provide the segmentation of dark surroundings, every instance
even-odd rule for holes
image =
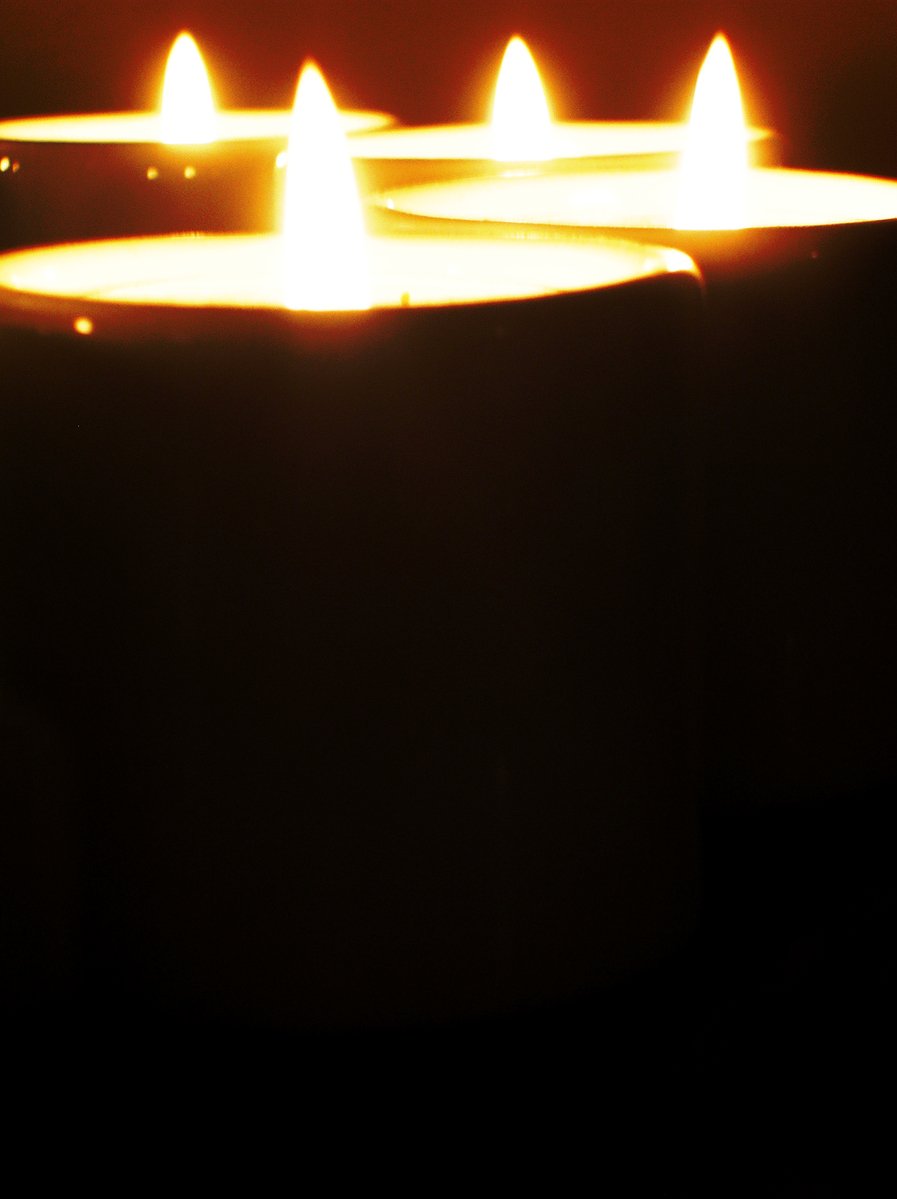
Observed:
[[[328,1095],[336,1074],[351,1092],[359,1075],[402,1083],[440,1110],[459,1094],[486,1104],[477,1078],[488,1077],[499,1106],[512,1094],[532,1112],[583,1090],[586,1140],[597,1137],[600,1096],[628,1095],[636,1120],[658,1099],[670,1119],[687,1091],[697,1087],[710,1107],[753,1093],[762,1103],[738,1124],[749,1145],[732,1156],[723,1192],[800,1195],[856,1193],[858,1158],[842,1163],[821,1122],[806,1138],[795,1131],[799,1115],[840,1121],[846,1107],[863,1107],[880,1085],[892,1089],[895,962],[894,780],[883,779],[834,794],[703,795],[704,896],[698,929],[677,958],[605,995],[560,1008],[461,1027],[310,1036],[165,1024],[149,1013],[58,1011],[18,1014],[6,1023],[4,1057],[39,1073],[99,1060],[122,1084],[119,1050],[151,1091],[165,1088],[159,1058],[200,1071],[207,1087],[216,1079],[280,1089],[294,1077]],[[317,57],[343,105],[388,109],[410,124],[476,118],[484,111],[496,62],[508,34],[518,30],[531,41],[560,116],[676,120],[684,111],[691,81],[713,32],[722,27],[734,46],[751,118],[784,134],[788,164],[897,176],[897,7],[889,0],[831,5],[808,0],[539,2],[498,0],[429,4],[405,0],[258,0],[250,6],[216,2],[148,3],[137,10],[99,0],[60,0],[52,5],[6,0],[0,24],[5,49],[0,84],[0,116],[151,106],[170,38],[183,26],[195,32],[214,75],[220,102],[237,107],[287,104],[303,57]],[[694,1111],[694,1143],[716,1136],[714,1121]]]

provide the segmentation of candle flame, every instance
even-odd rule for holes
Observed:
[[[357,310],[371,307],[363,217],[352,165],[337,108],[319,68],[308,61],[301,70],[293,111],[288,146],[283,224],[284,306],[293,309],[326,310]]]
[[[748,175],[748,137],[737,75],[730,48],[724,36],[720,34],[714,38],[698,76],[685,147],[680,164],[678,204],[675,227],[681,229],[735,229],[744,227],[746,217],[745,193]]]
[[[181,32],[174,41],[166,65],[161,104],[161,140],[167,144],[201,145],[213,141],[215,136],[215,107],[207,71],[197,44],[189,33]]]
[[[543,85],[533,57],[525,42],[518,36],[513,36],[509,42],[504,54],[496,86],[492,116],[493,157],[498,161],[541,161],[552,157],[552,123]]]

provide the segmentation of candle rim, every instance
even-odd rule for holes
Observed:
[[[522,240],[536,247],[590,248],[606,254],[626,256],[626,273],[607,281],[598,278],[579,286],[557,286],[536,291],[523,290],[517,294],[373,304],[369,309],[312,311],[287,309],[282,303],[219,303],[88,295],[16,286],[3,277],[17,262],[50,251],[119,251],[137,243],[200,243],[217,245],[241,242],[277,242],[277,235],[261,234],[162,235],[22,248],[0,255],[0,324],[9,323],[10,315],[44,313],[55,330],[70,332],[79,319],[103,329],[105,318],[116,315],[115,327],[124,322],[138,331],[142,319],[160,326],[191,313],[201,323],[251,324],[268,319],[284,322],[363,322],[379,315],[478,309],[575,297],[678,276],[690,277],[696,282],[701,276],[695,263],[682,251],[624,239],[542,230]],[[441,221],[438,235],[428,222],[421,222],[415,233],[383,232],[369,236],[374,240],[409,245],[427,240],[445,242],[446,227],[455,223]],[[501,244],[519,250],[521,239],[515,236],[497,236],[493,228],[484,224],[479,233],[472,233],[467,222],[459,222],[462,237],[467,243]]]
[[[148,136],[155,126],[162,128],[159,111],[147,110],[51,114],[10,118],[0,121],[0,143],[63,145],[167,145],[160,137]],[[226,130],[227,124],[273,123],[283,128],[270,133],[253,133],[248,127],[246,132],[217,137],[217,141],[198,146],[173,146],[172,149],[202,150],[222,142],[287,141],[291,115],[290,108],[222,108],[217,111],[216,118]],[[397,125],[397,117],[383,110],[350,108],[338,110],[349,127],[357,123],[357,129],[350,128],[345,131],[352,136],[384,131]],[[73,122],[78,123],[85,136],[58,136],[64,126]],[[105,125],[123,125],[122,133],[117,136],[97,136],[97,131]]]
[[[493,135],[489,121],[475,122],[457,122],[416,126],[400,125],[361,132],[353,138],[352,155],[356,158],[376,161],[395,160],[407,162],[467,161],[495,163],[492,153],[474,154],[462,151],[452,152],[451,142],[471,137],[484,139],[484,151]],[[551,128],[561,134],[625,132],[657,136],[661,143],[629,150],[617,147],[604,151],[588,148],[578,152],[561,145],[561,152],[539,164],[550,170],[550,162],[574,158],[640,158],[663,154],[677,153],[682,149],[689,125],[686,121],[612,120],[553,120]],[[766,126],[750,126],[745,133],[748,141],[753,147],[776,138],[776,131]],[[414,153],[413,142],[435,136],[441,142],[450,143],[431,154]],[[412,143],[410,149],[403,142]],[[510,163],[499,163],[506,168]]]
[[[414,196],[451,190],[494,186],[511,189],[520,185],[520,178],[506,175],[488,179],[448,180],[442,183],[432,182],[393,188],[370,197],[370,202],[396,213],[418,219],[435,221],[446,219],[464,223],[536,228],[553,227],[566,231],[578,230],[600,235],[606,231],[613,237],[638,239],[643,236],[697,237],[706,236],[736,238],[744,235],[867,225],[887,225],[897,220],[897,180],[879,176],[786,167],[753,167],[748,175],[785,177],[803,181],[816,180],[839,187],[861,184],[866,191],[879,188],[893,193],[894,209],[892,214],[872,217],[866,215],[844,216],[837,220],[746,224],[735,229],[678,229],[672,224],[627,223],[619,220],[596,223],[585,218],[577,221],[554,214],[550,220],[536,217],[461,216],[439,217],[408,204]],[[585,168],[574,177],[607,183],[616,178],[668,181],[676,176],[675,168],[637,172]],[[555,178],[569,180],[572,176],[548,169],[527,178],[535,186],[549,185]]]

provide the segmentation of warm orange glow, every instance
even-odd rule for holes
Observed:
[[[351,161],[339,115],[322,73],[314,63],[305,63],[298,84],[288,145],[283,226],[284,304],[291,309],[328,310],[353,310],[369,308],[371,303],[362,212]]]
[[[675,227],[681,229],[734,229],[743,227],[746,219],[745,197],[748,174],[748,137],[737,76],[731,51],[724,36],[716,35],[698,75],[685,150],[681,158],[679,190]]]
[[[526,44],[518,35],[510,40],[503,57],[495,92],[491,127],[493,140],[493,157],[499,161],[537,161],[552,158],[552,122],[543,86],[534,60]]]
[[[215,107],[207,72],[197,45],[189,33],[182,32],[176,39],[169,54],[164,79],[161,107],[161,140],[168,144],[200,145],[215,140]]]

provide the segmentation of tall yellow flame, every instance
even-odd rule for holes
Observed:
[[[370,308],[371,302],[363,218],[351,160],[336,105],[321,72],[313,62],[307,62],[301,70],[292,116],[288,148],[283,224],[284,306],[293,309],[324,310],[356,310]]]
[[[494,159],[498,161],[540,161],[552,157],[552,123],[543,85],[536,64],[525,42],[518,36],[513,36],[504,53],[495,91],[491,124]]]
[[[174,41],[166,65],[161,104],[161,140],[168,144],[200,145],[210,142],[215,138],[215,107],[208,75],[197,44],[189,33],[181,32]]]
[[[686,143],[680,165],[678,203],[675,224],[678,229],[734,229],[743,227],[746,219],[745,197],[748,174],[748,138],[737,75],[730,48],[724,36],[719,34],[713,40],[697,79]]]

